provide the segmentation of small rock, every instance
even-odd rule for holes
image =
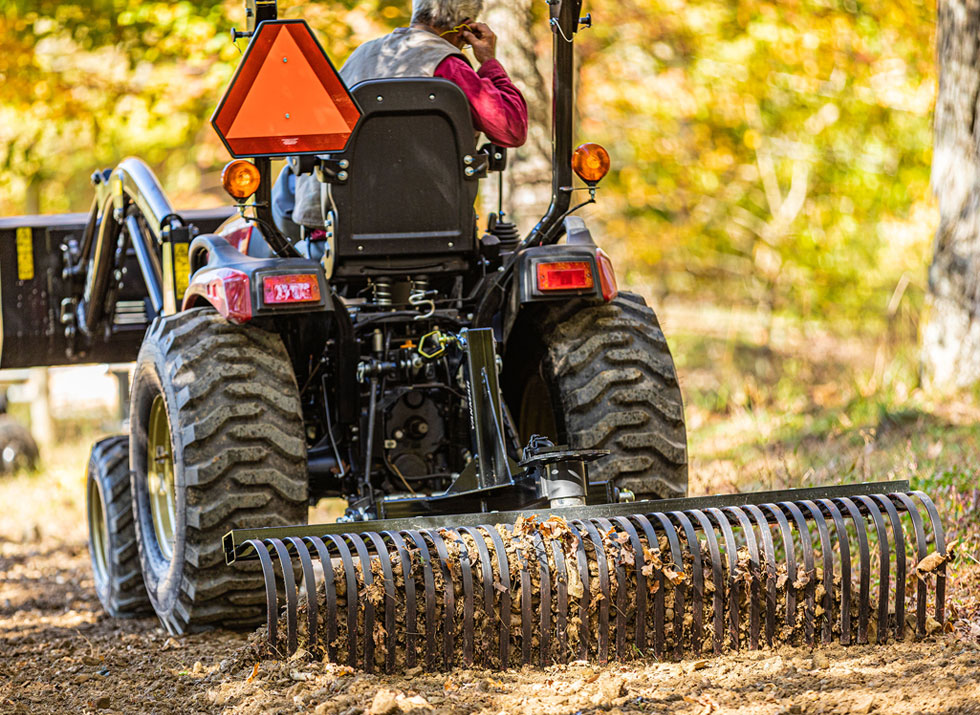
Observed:
[[[406,670],[404,674],[406,678],[413,678],[418,676],[422,674],[423,670],[421,666],[416,666]]]
[[[290,673],[290,677],[292,680],[301,682],[311,680],[314,676],[308,672],[303,672],[296,670],[292,670]]]
[[[691,663],[690,668],[691,671],[695,671],[704,669],[708,667],[710,661],[704,660],[698,660]]]
[[[376,694],[368,711],[369,715],[388,715],[395,712],[399,709],[397,701],[398,692],[387,689],[381,689]]]
[[[163,651],[174,649],[178,649],[182,647],[180,642],[172,637],[168,637],[161,648]]]
[[[829,667],[829,660],[827,656],[820,652],[814,652],[812,659],[812,667],[815,669],[823,669]]]
[[[193,665],[191,671],[194,674],[202,674],[204,671],[204,667],[202,661],[196,661]]]
[[[224,672],[230,669],[234,662],[230,659],[224,659],[220,661],[218,668],[219,668],[219,671]]]
[[[82,673],[77,675],[72,678],[72,682],[76,684],[80,684],[85,682],[95,677],[90,673]]]
[[[848,712],[854,715],[866,715],[875,709],[875,701],[872,695],[858,697],[851,706]]]
[[[99,697],[95,702],[96,709],[104,710],[110,708],[111,701],[110,697],[106,695]]]
[[[926,631],[929,636],[941,630],[942,626],[936,619],[929,615],[926,620]]]
[[[83,664],[90,666],[100,665],[103,662],[100,658],[88,655],[84,655],[82,659]]]

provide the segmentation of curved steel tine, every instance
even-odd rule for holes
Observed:
[[[552,550],[556,566],[556,578],[558,602],[557,613],[558,656],[557,660],[564,663],[568,658],[568,641],[567,636],[568,610],[567,573],[562,546],[557,540],[552,542]]]
[[[418,549],[423,570],[423,578],[425,594],[425,653],[426,669],[435,670],[436,630],[436,597],[434,583],[434,574],[432,569],[430,552],[423,536],[418,530],[409,530],[405,532],[412,540]]]
[[[396,641],[395,624],[395,587],[393,570],[387,546],[379,533],[373,532],[365,532],[364,534],[371,542],[380,562],[384,581],[385,595],[385,614],[384,619],[386,635],[385,642],[385,670],[389,673],[393,671],[395,663],[395,645]]]
[[[414,576],[412,570],[412,560],[405,542],[401,534],[395,531],[385,531],[381,532],[382,537],[392,543],[398,554],[404,584],[406,601],[405,600],[406,646],[406,667],[411,668],[415,667],[417,663],[417,650],[416,646],[417,628],[417,608]]]
[[[738,563],[737,548],[733,532],[727,518],[720,509],[711,507],[705,510],[713,519],[722,532],[729,564],[728,574],[729,624],[732,646],[736,651],[740,646],[739,621],[740,606],[739,601],[740,588],[737,578]]]
[[[352,667],[357,668],[357,614],[359,598],[358,594],[354,564],[352,555],[345,541],[339,536],[331,534],[323,537],[336,548],[341,558],[345,574],[346,586],[347,624],[348,658],[348,664]]]
[[[674,622],[672,627],[675,638],[675,655],[679,658],[683,652],[683,616],[685,609],[686,584],[683,578],[674,587]],[[685,569],[683,563],[683,555],[677,531],[670,519],[662,514],[651,514],[664,530],[671,552],[674,570],[683,576],[685,575]]]
[[[293,545],[301,562],[307,596],[307,612],[308,638],[307,649],[311,650],[317,646],[317,626],[318,620],[316,590],[316,585],[311,556],[308,549],[303,541],[296,537],[285,537],[285,540]]]
[[[774,547],[770,530],[770,524],[760,509],[755,505],[748,504],[741,507],[751,514],[757,525],[762,539],[764,552],[766,556],[766,642],[771,648],[775,633],[776,603],[776,585],[777,577],[776,572]]]
[[[760,613],[759,608],[759,597],[761,574],[761,568],[759,551],[753,527],[742,507],[729,506],[722,510],[733,515],[738,521],[743,533],[749,553],[750,565],[750,576],[751,582],[749,603],[750,611],[750,648],[754,650],[759,648]]]
[[[306,543],[313,546],[316,551],[323,570],[324,578],[325,601],[327,608],[327,642],[325,647],[328,662],[336,662],[336,640],[338,635],[337,618],[337,603],[334,577],[335,577],[332,558],[324,542],[318,537],[302,537]]]
[[[660,568],[658,578],[659,586],[654,594],[654,653],[658,658],[662,656],[664,647],[665,637],[664,621],[665,617],[665,593],[667,586],[666,576],[663,568]],[[637,514],[631,518],[635,518],[643,530],[650,550],[657,555],[663,566],[664,556],[660,549],[657,535],[653,525],[645,515]],[[664,520],[658,522],[666,533],[669,529],[662,526],[666,519],[663,515],[651,514],[652,518]]]
[[[941,626],[944,622],[944,611],[946,576],[946,564],[945,557],[948,556],[943,527],[937,510],[931,499],[923,492],[917,490],[912,492],[924,505],[931,520],[937,551],[944,559],[936,571],[935,619]]]
[[[436,550],[443,576],[444,616],[444,629],[443,638],[444,664],[447,671],[453,667],[455,612],[455,585],[449,565],[449,556],[444,541],[438,532],[429,528],[421,530],[422,535],[430,540]]]
[[[264,578],[266,595],[267,615],[267,632],[269,644],[273,651],[279,654],[277,629],[278,623],[278,595],[275,581],[274,568],[267,546],[264,542],[256,539],[249,539],[244,545],[251,546],[259,558]]]
[[[501,665],[502,669],[508,667],[510,639],[511,585],[510,576],[510,568],[504,545],[500,535],[494,527],[487,525],[480,525],[490,537],[496,553],[502,588],[500,595],[500,611],[497,617],[500,623],[500,640],[499,644]]]
[[[889,495],[892,499],[896,499],[902,504],[912,521],[914,531],[916,536],[917,562],[925,558],[928,552],[927,539],[920,513],[910,497],[904,493],[895,492]],[[926,634],[926,611],[927,587],[924,579],[916,576],[916,638],[923,638]]]
[[[482,575],[482,581],[484,589],[484,608],[487,618],[487,625],[492,624],[496,619],[494,607],[494,582],[489,552],[485,539],[479,531],[470,527],[462,527],[459,532],[468,534],[474,541],[480,558]],[[484,650],[483,655],[488,655]]]
[[[700,525],[708,543],[709,552],[712,562],[713,580],[715,588],[714,597],[714,649],[716,653],[720,653],[724,646],[724,604],[723,597],[725,589],[720,552],[714,529],[706,515],[701,510],[693,509],[684,511],[684,513],[695,518]]]
[[[595,525],[591,520],[576,520],[588,533],[593,543],[595,556],[598,568],[599,581],[602,598],[599,602],[599,613],[598,642],[599,646],[598,659],[601,664],[608,662],[609,652],[609,606],[611,598],[608,564],[603,544],[603,539]]]
[[[613,519],[628,535],[634,554],[634,572],[636,579],[636,599],[634,644],[637,650],[642,653],[646,648],[646,577],[643,571],[645,565],[642,542],[636,529],[627,517],[618,516]]]
[[[531,588],[530,575],[527,564],[526,555],[519,546],[514,549],[517,555],[520,574],[520,597],[521,619],[521,655],[523,664],[531,664],[532,619]],[[512,527],[508,525],[504,527],[513,535]]]
[[[812,500],[803,500],[798,503],[808,510],[817,526],[821,547],[821,554],[823,562],[823,575],[822,582],[824,590],[822,626],[822,639],[825,644],[833,641],[832,630],[834,618],[834,572],[832,544],[830,539],[828,526],[820,508]]]
[[[626,624],[626,613],[627,605],[626,598],[629,588],[622,556],[623,545],[617,541],[612,540],[617,547],[617,554],[614,560],[614,567],[616,571],[617,582],[616,609],[616,658],[621,661],[625,660],[626,652],[625,644]],[[608,519],[596,518],[591,521],[600,525],[604,534],[608,535],[616,529]]]
[[[568,524],[569,528],[576,539],[576,556],[578,569],[583,592],[579,606],[579,659],[586,660],[590,652],[588,620],[588,609],[591,599],[590,579],[587,556],[584,539],[572,520]]]
[[[886,529],[881,512],[875,502],[866,495],[856,495],[855,498],[867,508],[873,521],[879,545],[879,582],[878,589],[879,593],[877,617],[877,640],[880,645],[887,641],[888,619],[888,604],[890,557],[890,549]]]
[[[670,521],[664,521],[668,534],[675,529],[667,529],[667,526],[673,527],[673,521],[679,523],[684,532],[687,547],[692,559],[692,607],[693,613],[691,639],[693,648],[698,654],[702,653],[705,636],[703,620],[704,612],[704,571],[699,542],[694,525],[685,513],[678,511],[673,511],[668,514]],[[683,564],[678,543],[678,555],[675,560]],[[679,652],[681,645],[680,639],[677,646]]]
[[[369,673],[374,672],[374,605],[366,595],[367,588],[373,584],[373,576],[371,566],[371,558],[361,534],[346,533],[341,536],[353,543],[361,564],[362,582],[365,588],[364,595],[359,594],[358,599],[362,604],[364,617],[363,654],[364,670]]]
[[[267,541],[271,543],[276,552],[283,575],[285,593],[287,605],[287,655],[291,655],[297,650],[297,596],[295,580],[292,567],[292,562],[287,548],[281,539],[272,538]]]
[[[841,565],[841,597],[840,640],[843,645],[851,644],[851,612],[850,608],[851,592],[851,576],[850,545],[843,516],[835,503],[829,499],[821,498],[815,501],[828,511],[833,519],[838,542]]]
[[[461,571],[464,603],[463,644],[463,659],[465,667],[471,667],[474,662],[474,590],[471,566],[468,548],[458,532],[450,531],[455,537],[454,543],[456,544]]]
[[[547,550],[540,532],[536,531],[532,537],[534,553],[539,569],[540,595],[540,640],[539,663],[542,667],[550,663],[550,659],[551,611],[551,587],[550,568]]]
[[[859,604],[858,644],[868,644],[868,628],[870,597],[870,555],[865,520],[853,501],[846,497],[833,499],[838,504],[844,506],[855,526],[858,541],[860,560]]]
[[[779,502],[779,506],[785,508],[791,513],[800,534],[800,539],[804,560],[804,566],[807,579],[804,589],[805,600],[804,605],[804,633],[805,641],[808,645],[812,645],[814,641],[815,611],[815,584],[816,576],[811,537],[808,525],[798,506],[792,501]]]
[[[887,512],[892,528],[895,546],[896,560],[895,611],[896,618],[895,627],[895,635],[897,640],[904,640],[904,634],[905,600],[904,593],[906,578],[906,548],[904,530],[898,513],[892,501],[882,494],[873,494],[872,496]]]
[[[789,629],[794,629],[796,624],[796,592],[795,583],[797,579],[797,573],[795,545],[788,521],[782,511],[775,504],[767,503],[760,506],[775,519],[778,526],[783,546],[787,569],[786,608],[786,615],[785,620]]]

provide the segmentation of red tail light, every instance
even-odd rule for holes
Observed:
[[[206,285],[206,291],[208,300],[222,316],[236,323],[244,323],[252,318],[252,310],[249,280],[246,274],[237,270],[226,268],[215,268]]]
[[[267,276],[263,277],[263,297],[265,304],[281,304],[311,302],[318,302],[321,296],[317,276],[313,274],[290,274],[288,275]]]
[[[597,261],[600,281],[603,299],[607,301],[613,300],[618,294],[618,285],[614,269],[610,259],[600,248],[597,252]]]
[[[538,263],[536,267],[537,283],[538,289],[542,291],[557,291],[590,289],[594,287],[594,280],[591,261],[564,261],[562,262],[554,262]]]

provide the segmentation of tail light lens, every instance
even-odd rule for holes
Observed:
[[[615,272],[610,258],[600,248],[597,252],[597,262],[602,294],[604,301],[612,301],[618,294],[618,287]]]
[[[318,302],[321,298],[318,280],[316,274],[290,274],[288,275],[267,276],[263,277],[263,298],[265,304],[283,304],[313,302]]]
[[[252,310],[249,280],[246,274],[237,270],[226,268],[216,268],[208,281],[206,289],[208,300],[222,316],[236,323],[244,323],[252,318]]]
[[[559,291],[592,289],[594,285],[592,266],[590,261],[539,262],[536,266],[537,287],[541,291]]]

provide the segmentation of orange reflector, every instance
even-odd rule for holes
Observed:
[[[599,248],[597,251],[597,259],[598,269],[602,294],[604,300],[609,301],[615,298],[618,294],[618,285],[614,269],[611,261],[607,254]]]
[[[591,263],[587,261],[570,261],[568,262],[559,262],[539,263],[536,267],[538,289],[542,291],[573,290],[591,289],[594,285]]]
[[[610,158],[607,151],[600,145],[596,143],[584,143],[574,150],[572,157],[572,167],[575,173],[585,182],[590,185],[596,184],[608,173],[610,166]]]
[[[341,151],[361,115],[351,96],[306,23],[300,20],[264,21],[251,40],[233,79],[212,118],[212,124],[232,156],[270,156]]]
[[[222,171],[222,185],[226,192],[237,200],[244,200],[253,195],[259,186],[260,180],[260,173],[258,168],[249,161],[240,159],[229,162]]]
[[[263,278],[263,296],[265,304],[278,304],[312,302],[319,301],[321,296],[317,276],[313,274],[291,274],[288,275],[267,276]]]

